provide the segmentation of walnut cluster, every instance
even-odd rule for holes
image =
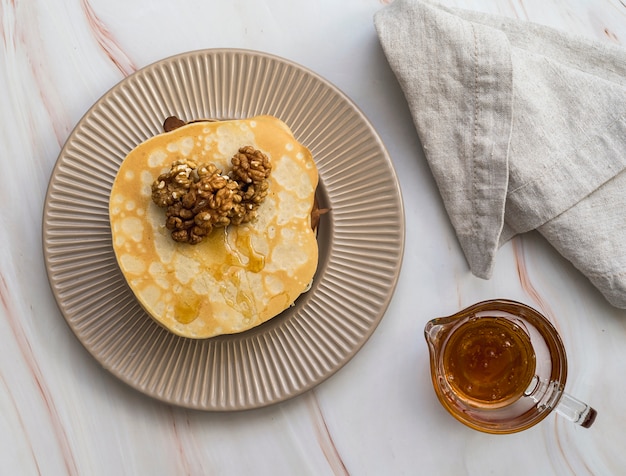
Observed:
[[[158,206],[166,209],[166,227],[175,241],[193,244],[199,243],[217,227],[224,227],[232,224],[237,225],[251,221],[256,215],[257,209],[267,195],[269,184],[268,180],[271,170],[271,163],[265,154],[250,146],[241,147],[231,160],[232,168],[227,175],[213,164],[199,164],[186,160],[178,160],[173,163],[169,171],[159,176],[152,184],[152,200]]]

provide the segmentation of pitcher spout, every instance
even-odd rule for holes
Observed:
[[[425,324],[424,331],[425,338],[431,350],[436,352],[446,337],[454,328],[457,320],[453,317],[442,317],[433,319]]]

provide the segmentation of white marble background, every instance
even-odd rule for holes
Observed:
[[[626,412],[624,407],[626,352],[626,312],[612,308],[584,278],[535,233],[515,240],[500,250],[493,280],[481,281],[470,274],[425,163],[404,100],[380,48],[372,22],[373,14],[388,2],[377,0],[238,0],[234,1],[0,0],[0,160],[1,168],[0,261],[0,475],[209,475],[217,474],[328,475],[471,474],[626,475]],[[152,62],[179,52],[212,47],[240,47],[266,51],[290,59],[318,72],[343,90],[366,113],[386,144],[398,172],[405,200],[407,246],[400,282],[386,316],[369,342],[344,369],[309,393],[279,405],[243,413],[217,414],[183,410],[154,401],[117,381],[91,358],[66,326],[48,286],[41,249],[41,220],[46,186],[57,155],[73,127],[94,101],[123,77]],[[431,388],[423,326],[430,318],[451,313],[478,300],[496,297],[518,299],[543,310],[556,322],[569,353],[570,369],[567,391],[596,406],[600,417],[588,431],[552,415],[535,428],[511,436],[492,436],[473,431],[456,422],[440,407]],[[621,0],[443,0],[447,4],[530,20],[616,44],[626,44],[626,4]]]

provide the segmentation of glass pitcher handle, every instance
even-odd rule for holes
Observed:
[[[589,428],[594,422],[597,415],[597,411],[587,404],[577,399],[566,393],[563,393],[555,409],[556,412],[570,421],[585,428]]]
[[[594,422],[597,416],[597,411],[587,404],[573,397],[567,393],[561,391],[559,399],[555,406],[549,402],[554,401],[555,391],[562,389],[557,382],[545,382],[535,375],[524,395],[531,398],[538,403],[542,400],[547,398],[543,404],[550,407],[559,414],[568,420],[585,428],[589,428]]]

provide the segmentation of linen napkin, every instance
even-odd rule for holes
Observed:
[[[376,13],[374,21],[383,50],[407,100],[425,155],[472,273],[486,280],[491,276],[498,247],[517,234],[537,230],[602,292],[612,305],[626,309],[626,173],[626,51],[614,45],[580,37],[535,24],[413,0],[398,0]]]

